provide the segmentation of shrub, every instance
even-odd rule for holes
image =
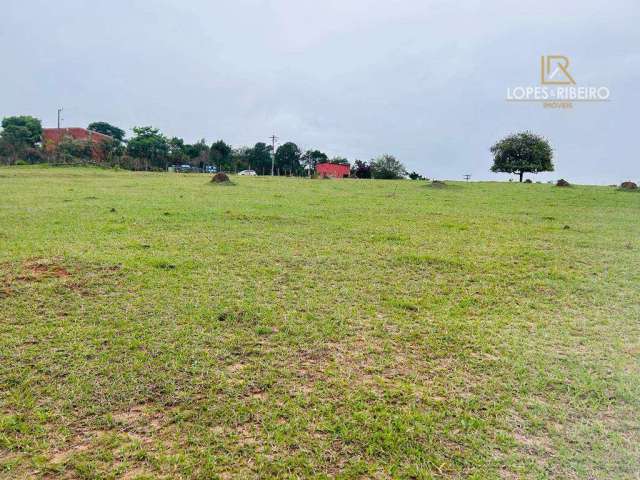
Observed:
[[[371,169],[370,165],[366,162],[359,160],[355,160],[355,161],[351,168],[351,176],[358,178],[371,178]]]
[[[393,155],[384,155],[371,161],[370,164],[373,178],[380,179],[402,179],[406,174],[406,169]]]
[[[85,141],[68,138],[64,138],[57,146],[55,152],[56,161],[63,163],[74,163],[80,160],[86,160],[92,158],[92,148],[90,143]]]

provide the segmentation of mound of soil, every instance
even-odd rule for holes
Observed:
[[[620,186],[620,188],[630,190],[634,190],[638,189],[638,187],[636,183],[629,181],[624,181]]]
[[[434,180],[433,180],[430,185],[431,187],[436,188],[444,188],[447,186],[445,182],[444,181]]]
[[[230,182],[228,175],[222,172],[220,172],[213,175],[211,182],[216,183],[226,183]]]
[[[571,184],[567,181],[563,179],[561,179],[557,181],[556,186],[561,187],[569,187],[570,185]]]

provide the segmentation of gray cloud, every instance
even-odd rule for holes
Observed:
[[[640,66],[640,33],[635,24],[640,13],[638,1],[463,1],[306,1],[302,0],[213,2],[168,0],[92,2],[76,0],[59,2],[5,0],[0,35],[4,72],[0,79],[0,116],[22,113],[39,116],[46,125],[54,125],[57,106],[64,105],[66,126],[84,126],[93,120],[105,120],[123,127],[151,124],[188,140],[223,138],[234,145],[253,144],[276,132],[281,139],[353,158],[368,159],[381,153],[393,153],[412,169],[440,178],[459,178],[469,172],[477,179],[505,179],[504,175],[490,174],[488,147],[502,135],[527,128],[547,136],[555,147],[557,172],[538,176],[540,180],[563,177],[582,183],[608,183],[640,178],[640,167],[634,147]],[[537,84],[539,55],[556,53],[570,55],[577,84],[607,85],[612,91],[612,101],[604,104],[579,104],[567,111],[545,109],[536,104],[509,104],[504,100],[507,86]]]

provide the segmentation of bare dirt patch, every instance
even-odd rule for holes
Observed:
[[[69,462],[73,457],[84,453],[89,454],[107,439],[118,438],[121,445],[136,442],[150,448],[158,441],[157,434],[169,423],[167,410],[155,405],[140,404],[142,405],[134,405],[127,409],[112,414],[110,420],[111,426],[98,429],[87,427],[78,427],[70,442],[65,446],[54,451],[48,455],[48,463],[55,465],[63,465]]]
[[[49,278],[53,277],[60,278],[65,278],[72,275],[66,267],[59,263],[59,259],[53,259],[33,259],[23,262],[22,267],[23,273],[17,276],[15,280],[30,281],[39,281],[45,278]]]
[[[19,262],[9,262],[0,265],[0,299],[19,293],[25,289],[49,282],[68,291],[72,291],[83,296],[90,296],[102,287],[113,283],[121,269],[121,265],[103,265],[71,260],[60,257],[50,258],[32,258]]]
[[[125,473],[121,478],[123,480],[134,480],[140,478],[149,478],[151,477],[151,473],[146,469],[142,468],[135,468]]]
[[[119,432],[127,433],[130,437],[143,443],[151,443],[155,434],[163,428],[168,422],[168,413],[166,409],[161,409],[153,405],[142,404],[131,406],[128,410],[119,412],[112,415],[114,421]]]
[[[59,450],[53,453],[49,458],[49,463],[57,465],[59,464],[63,464],[69,460],[73,456],[80,453],[88,451],[91,446],[91,438],[85,438],[80,441],[80,443],[76,443],[65,449]]]

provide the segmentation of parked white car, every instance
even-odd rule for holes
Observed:
[[[258,174],[253,170],[243,170],[239,172],[238,171],[238,175],[247,176],[255,176]]]

